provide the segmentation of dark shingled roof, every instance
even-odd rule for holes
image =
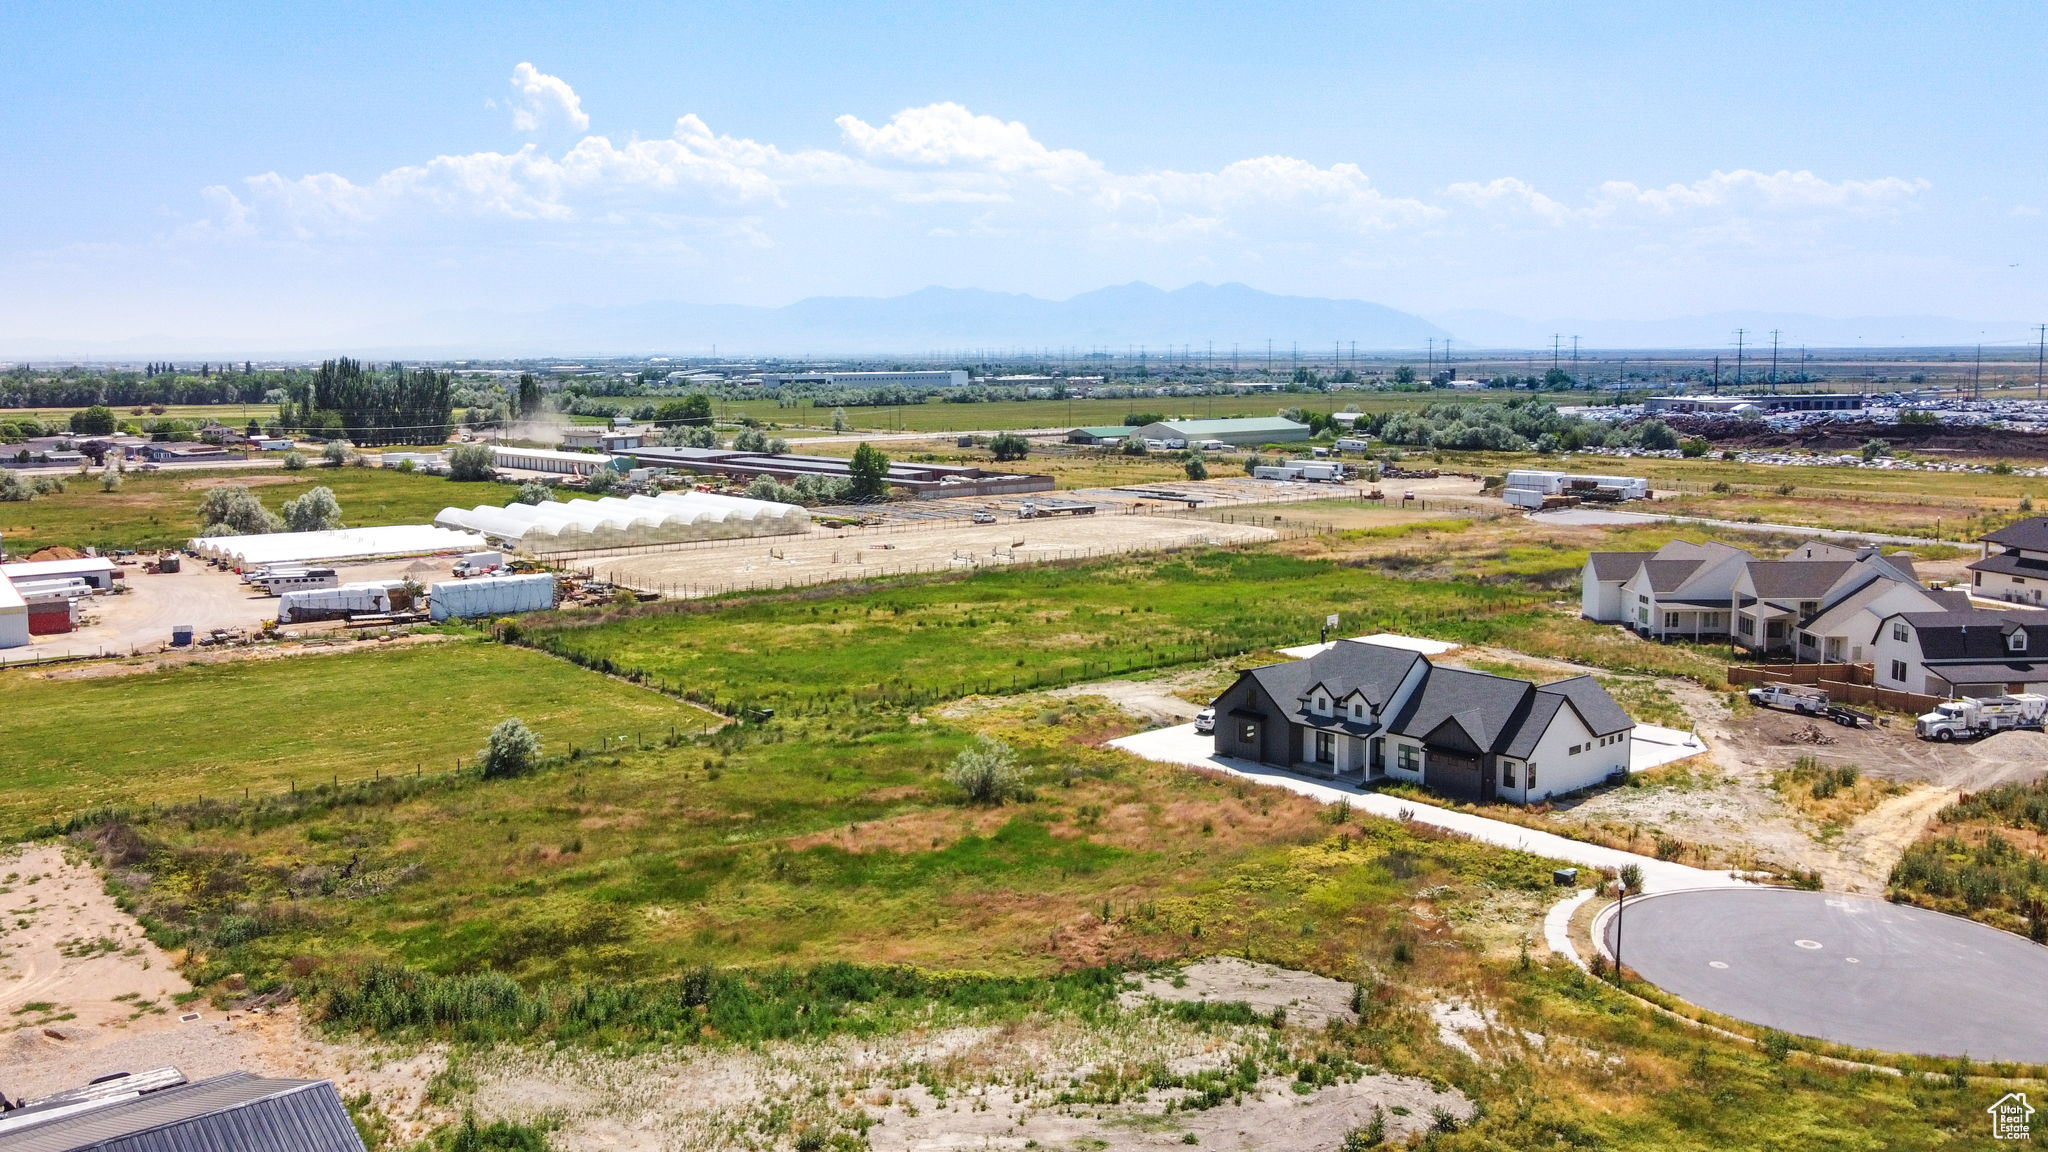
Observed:
[[[2048,579],[2048,560],[2035,559],[2017,553],[2007,552],[1990,556],[1967,566],[1969,570],[2014,576]]]
[[[1984,542],[2031,551],[2048,551],[2048,517],[2031,517],[1982,536],[1978,538]]]
[[[1640,565],[1656,556],[1655,552],[1593,552],[1589,557],[1594,577],[1597,581],[1625,581],[1633,577]]]
[[[1953,685],[1993,683],[2031,683],[2048,680],[2048,664],[2023,661],[1929,665],[1926,671]]]
[[[1609,735],[1634,727],[1634,722],[1595,679],[1587,674],[1537,687],[1536,693],[1560,696],[1568,700],[1594,735]]]
[[[1317,683],[1325,683],[1341,697],[1359,689],[1376,711],[1385,705],[1421,656],[1413,651],[1342,639],[1323,652],[1309,658],[1255,668],[1249,673],[1281,707],[1294,707]]]
[[[1913,628],[1923,662],[1985,662],[2000,663],[2014,659],[2007,637],[2012,631],[2023,630],[2027,633],[2026,656],[2048,657],[2048,618],[2038,622],[2013,614],[1984,610],[1898,614]]]
[[[1692,575],[1706,563],[1705,559],[1647,560],[1642,566],[1648,577],[1652,591],[1660,594],[1677,590]]]
[[[1746,566],[1757,597],[1768,599],[1817,599],[1824,595],[1842,576],[1856,566],[1856,561],[1753,561]]]
[[[1449,719],[1459,723],[1476,746],[1489,753],[1497,753],[1516,729],[1533,688],[1529,682],[1464,670],[1432,666],[1422,687],[1411,698],[1389,727],[1398,734],[1420,739],[1427,736]]]

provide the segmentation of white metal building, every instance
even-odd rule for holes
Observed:
[[[498,468],[576,475],[588,475],[612,465],[614,457],[588,453],[502,446],[493,446],[494,466]]]
[[[669,493],[498,506],[484,505],[469,509],[448,507],[436,516],[436,525],[482,533],[507,547],[529,553],[537,553],[792,534],[810,531],[809,513],[800,506],[698,492]]]
[[[835,371],[800,373],[763,373],[760,378],[763,387],[776,388],[784,384],[811,383],[830,386],[871,387],[898,386],[920,388],[943,387],[966,387],[970,379],[965,370],[939,370],[935,371]]]
[[[8,581],[0,580],[0,649],[22,647],[30,643],[27,604]]]
[[[404,525],[296,533],[281,533],[193,538],[188,544],[199,555],[244,570],[261,566],[304,565],[326,562],[473,552],[487,546],[478,534],[429,525]]]
[[[1505,489],[1527,491],[1547,495],[1565,494],[1575,486],[1584,485],[1617,489],[1623,499],[1646,499],[1649,495],[1649,487],[1646,478],[1613,475],[1585,474],[1545,470],[1510,470],[1505,477]]]
[[[75,559],[40,561],[24,561],[0,565],[0,577],[18,585],[26,581],[80,578],[97,590],[111,590],[116,568],[113,562],[103,557],[82,557]]]

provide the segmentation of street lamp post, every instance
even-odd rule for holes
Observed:
[[[1618,986],[1623,983],[1622,950],[1625,899],[1628,892],[1628,880],[1618,875],[1616,881],[1617,896],[1614,957],[1615,961],[1615,980]]]

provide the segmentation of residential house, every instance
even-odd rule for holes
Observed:
[[[2044,591],[2048,591],[2048,517],[2032,517],[1978,538],[1984,545],[1984,558],[1968,566],[1977,595],[2013,602],[2038,605],[2044,603]],[[1995,544],[2000,549],[1995,554],[1991,549]]]
[[[246,459],[246,453],[230,450],[220,445],[194,442],[153,442],[139,447],[140,454],[146,461],[159,464],[208,463]]]
[[[1805,544],[1772,561],[1723,544],[1671,541],[1655,552],[1598,552],[1590,554],[1582,574],[1582,615],[1594,621],[1623,624],[1650,638],[1728,642],[1759,655],[1792,655],[1799,660],[1862,663],[1876,620],[1897,612],[1942,611],[1968,605],[1962,593],[1931,591],[1920,585],[1909,553],[1884,554],[1875,547],[1850,549],[1819,542]]]
[[[1930,695],[1983,697],[2015,692],[2048,692],[2048,613],[1970,609],[1958,611],[1896,613],[1881,620],[1871,638],[1874,680],[1879,687]]]
[[[1894,583],[1926,594],[1916,577],[1909,554],[1886,557],[1875,547],[1851,551],[1824,544],[1808,544],[1778,561],[1754,561],[1746,565],[1735,582],[1733,607],[1734,643],[1758,655],[1785,655],[1800,647],[1825,651],[1833,640],[1835,649],[1846,652],[1862,637],[1840,632],[1825,634],[1816,627],[1822,618],[1849,597],[1875,584]],[[1918,606],[1922,610],[1937,610],[1939,602],[1930,600]]]
[[[1413,782],[1451,796],[1482,801],[1535,802],[1600,783],[1628,771],[1634,723],[1595,680],[1584,676],[1539,686],[1531,682],[1460,669],[1436,667],[1418,652],[1346,639],[1310,658],[1246,670],[1214,703],[1216,752],[1311,775],[1367,781],[1393,779]]]

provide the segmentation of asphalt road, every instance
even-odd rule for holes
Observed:
[[[1809,526],[1739,521],[1581,507],[1541,513],[1532,513],[1528,519],[1538,523],[1584,525],[1638,525],[1656,523],[1688,523],[1751,532],[1767,532],[1875,544],[1918,545],[1932,542],[1929,538],[1866,532],[1826,529]]]
[[[1697,1006],[1755,1024],[1865,1049],[1997,1061],[2048,1062],[2048,948],[1974,922],[1867,897],[1769,888],[1669,892],[1630,900],[1623,914],[1621,959],[1630,970]],[[1611,952],[1617,935],[1614,916],[1604,918],[1606,943]]]

